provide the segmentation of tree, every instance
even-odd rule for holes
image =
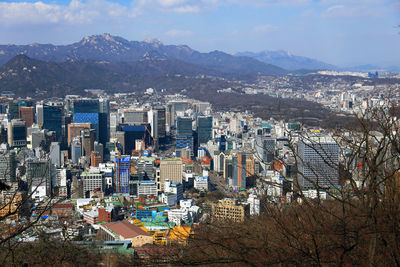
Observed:
[[[247,219],[244,223],[220,222],[209,221],[196,229],[194,237],[189,240],[188,245],[181,247],[181,252],[171,255],[170,262],[175,264],[190,265],[202,265],[209,264],[243,266],[278,265],[357,265],[384,266],[400,265],[400,151],[399,122],[389,111],[389,102],[386,107],[369,109],[358,115],[358,125],[351,131],[336,136],[334,140],[340,149],[339,160],[332,160],[332,154],[317,140],[308,135],[290,135],[289,146],[297,168],[296,174],[292,177],[286,177],[292,184],[293,201],[289,203],[279,203],[265,202],[265,212],[259,216]],[[300,138],[309,139],[308,146],[324,161],[318,165],[313,165],[302,158],[294,141]],[[326,171],[317,167],[324,168],[328,166],[339,173],[339,186],[334,186],[320,181],[328,181]],[[308,181],[317,193],[315,198],[311,198],[306,195],[303,187],[304,181]],[[299,166],[307,163],[312,172],[301,172]],[[278,183],[273,186],[283,186]],[[326,194],[327,200],[322,196]]]

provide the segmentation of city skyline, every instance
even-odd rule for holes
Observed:
[[[192,48],[202,52],[220,50],[229,53],[248,51],[257,52],[265,50],[286,50],[296,55],[309,57],[342,67],[355,65],[370,64],[381,66],[397,66],[400,59],[397,49],[400,45],[399,29],[395,26],[400,24],[400,2],[393,0],[374,0],[358,1],[324,0],[246,1],[226,0],[222,1],[212,0],[191,1],[187,0],[157,0],[119,1],[93,0],[81,1],[77,0],[29,1],[7,1],[0,1],[0,44],[15,44],[42,43],[65,44],[77,42],[85,36],[107,32],[131,40],[143,40],[149,37],[158,38],[165,44],[187,44]]]

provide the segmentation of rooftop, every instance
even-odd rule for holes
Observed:
[[[104,227],[110,230],[117,235],[119,235],[125,238],[126,239],[133,238],[140,235],[151,236],[150,234],[143,230],[139,227],[132,224],[127,221],[120,221],[116,222],[113,222],[101,225]]]

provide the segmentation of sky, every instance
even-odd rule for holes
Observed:
[[[295,55],[310,57],[343,67],[367,64],[382,66],[400,66],[400,0],[133,0],[118,0],[114,1],[102,0],[74,0],[10,1],[0,1],[0,44],[19,44],[42,43],[65,44],[76,42],[89,35],[108,33],[130,40],[140,41],[149,38],[158,38],[165,44],[185,44],[201,52],[219,50],[229,53],[248,51],[257,52],[265,50],[285,50]]]

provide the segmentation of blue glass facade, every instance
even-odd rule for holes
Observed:
[[[130,178],[130,156],[120,156],[115,159],[116,166],[115,171],[115,179],[114,183],[115,187],[114,193],[124,193],[129,194],[130,192],[129,182]]]
[[[93,125],[98,125],[99,123],[99,114],[97,113],[75,113],[74,116],[74,122],[79,123],[90,123]]]
[[[96,130],[96,140],[105,145],[108,140],[108,109],[100,105],[99,100],[88,100],[76,100],[74,103],[74,123],[91,123],[93,128]]]
[[[193,148],[193,138],[192,136],[188,136],[186,137],[177,137],[176,140],[176,149]]]

